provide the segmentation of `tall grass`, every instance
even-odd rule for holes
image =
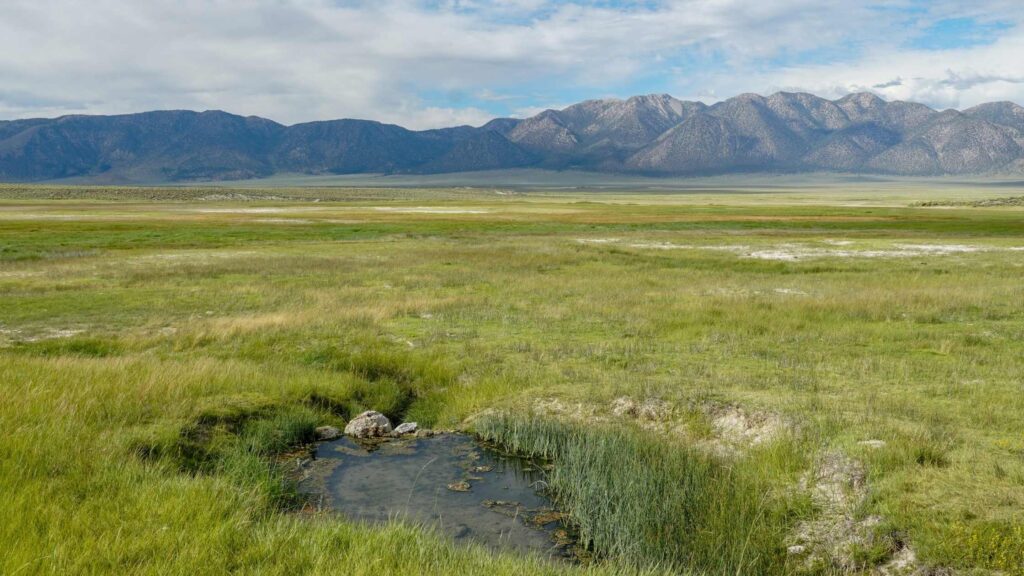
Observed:
[[[778,479],[750,474],[742,462],[722,463],[709,456],[626,428],[592,427],[531,416],[488,416],[475,423],[476,432],[513,450],[553,459],[555,465],[547,480],[547,488],[579,529],[581,541],[600,555],[638,567],[658,567],[704,574],[762,574],[783,573],[785,565],[784,534],[791,528],[789,512],[792,504],[775,491]]]

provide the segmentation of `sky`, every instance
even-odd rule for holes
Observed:
[[[899,0],[884,2],[853,0],[89,0],[4,0],[0,5],[0,119],[58,116],[68,114],[118,114],[160,109],[220,110],[269,118],[285,124],[340,118],[373,119],[419,129],[465,124],[478,125],[498,116],[521,117],[584,100],[657,93],[710,103],[746,92],[804,91],[830,98],[865,90],[887,99],[919,101],[938,109],[967,107],[996,99],[1024,103],[1024,0]]]

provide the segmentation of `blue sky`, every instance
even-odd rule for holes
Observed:
[[[588,99],[660,92],[709,103],[744,92],[805,91],[832,98],[858,91],[872,91],[887,99],[917,100],[938,108],[961,108],[992,100],[1024,101],[1024,2],[1017,0],[859,2],[806,0],[204,0],[130,2],[124,0],[5,0],[0,13],[0,119],[76,113],[121,113],[167,108],[214,109],[264,116],[286,123],[342,117],[372,118],[418,128],[481,123],[494,116],[522,116]]]
[[[935,21],[915,33],[908,43],[909,48],[928,50],[945,50],[991,44],[995,42],[1001,34],[1005,33],[1014,26],[1013,22],[1000,20],[983,20],[973,17],[953,17]]]

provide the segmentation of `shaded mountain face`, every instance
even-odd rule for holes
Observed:
[[[817,142],[815,146],[802,159],[805,166],[828,171],[855,171],[865,165],[868,161],[890,148],[900,143],[901,138],[899,133],[876,122],[866,122],[850,125],[828,134]]]
[[[538,159],[535,155],[514,144],[497,131],[483,131],[461,139],[441,156],[421,165],[419,171],[426,173],[445,173],[526,167],[535,164]]]
[[[964,114],[973,118],[981,119],[996,125],[1007,127],[1019,145],[1024,146],[1024,108],[1011,102],[996,102],[984,104],[965,110]]]
[[[637,149],[647,144],[697,111],[704,108],[703,104],[682,102],[668,95],[650,95],[633,97],[623,101],[611,100],[591,101],[590,106],[585,103],[570,107],[562,112],[563,117],[571,117],[570,124],[575,132],[583,137],[583,141],[590,145],[606,141],[624,149]]]
[[[50,121],[28,121],[26,128],[19,131],[0,128],[0,134],[7,133],[7,137],[0,141],[0,177],[10,180],[36,180],[114,172],[142,180],[170,180],[246,178],[270,175],[274,170],[268,159],[272,144],[285,128],[281,125],[259,118],[248,118],[217,112],[170,111],[108,117],[92,116],[69,116]]]
[[[683,102],[668,95],[647,95],[621,100],[614,99],[586,101],[558,111],[549,110],[520,122],[506,134],[510,140],[542,157],[540,165],[551,168],[626,169],[625,160],[630,156],[694,114],[706,108],[703,103]]]
[[[556,156],[570,153],[579,146],[580,141],[557,112],[549,110],[519,123],[506,134],[507,138],[516,144],[539,155],[551,155]]]
[[[979,173],[1006,165],[1022,156],[1022,147],[1013,139],[1013,129],[955,111],[947,111],[939,114],[913,132],[900,143],[880,153],[868,162],[869,167],[880,172],[915,175]]]
[[[727,168],[741,168],[754,162],[747,149],[747,140],[726,121],[719,117],[701,113],[694,115],[666,133],[653,144],[634,154],[628,161],[629,167],[641,172],[664,173],[690,173],[713,172]]]
[[[397,126],[359,120],[340,120],[296,125],[288,129],[274,148],[271,161],[279,171],[319,174],[339,174],[385,172],[399,171],[402,166],[421,164],[444,152],[445,137],[414,132]]]
[[[768,106],[767,99],[755,94],[744,94],[717,104],[712,107],[708,113],[727,122],[730,127],[742,139],[745,157],[759,164],[786,165],[801,157],[808,143]]]
[[[0,121],[0,181],[41,181],[72,177],[141,182],[257,178],[279,173],[334,174],[357,173],[436,173],[531,167],[677,175],[725,173],[737,171],[833,171],[909,175],[973,174],[1024,170],[1024,108],[1009,102],[987,103],[964,111],[937,111],[917,103],[889,102],[865,92],[830,101],[809,94],[780,92],[767,97],[747,93],[709,106],[662,95],[588,101],[524,119],[498,118],[479,128],[464,126],[419,132],[363,119],[304,123],[287,127],[262,118],[237,116],[223,112],[166,111],[117,116],[69,116],[60,118]]]

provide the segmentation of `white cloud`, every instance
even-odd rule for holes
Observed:
[[[403,125],[434,127],[446,127],[467,125],[479,126],[493,119],[493,115],[477,108],[451,108],[425,107],[410,111]]]
[[[779,70],[770,78],[764,75],[758,79],[768,89],[798,88],[827,96],[841,96],[851,91],[870,90],[886,98],[921,102],[937,108],[965,108],[985,102],[1004,100],[1024,101],[1024,62],[1019,56],[1024,53],[1024,35],[1015,32],[990,45],[939,51],[903,51],[896,53],[876,50],[856,62]]]
[[[536,115],[548,110],[557,110],[562,109],[572,104],[573,103],[562,103],[557,104],[538,106],[530,106],[517,108],[512,112],[511,116],[515,118],[528,118]]]
[[[597,2],[564,3],[545,0],[156,0],[136,3],[126,0],[5,0],[0,9],[0,117],[71,113],[116,113],[161,108],[213,108],[264,116],[286,123],[340,117],[372,118],[418,128],[485,121],[492,115],[473,102],[429,96],[435,94],[472,94],[479,103],[509,102],[510,109],[524,112],[572,93],[628,95],[646,88],[654,76],[666,87],[678,85],[677,95],[715,99],[749,91],[796,88],[832,95],[870,87],[890,98],[922,99],[936,105],[965,105],[996,97],[1024,101],[1021,32],[1012,28],[990,46],[939,52],[908,51],[902,46],[910,35],[939,18],[964,15],[1014,23],[1021,22],[1024,8],[1014,0],[988,0],[972,3],[936,0],[916,25],[906,26],[906,14],[881,12],[861,2],[821,2],[817,0],[669,0],[625,3],[619,7]],[[838,53],[830,64],[785,64],[798,54]],[[538,98],[508,98],[512,94],[534,94],[538,85],[548,86]]]

